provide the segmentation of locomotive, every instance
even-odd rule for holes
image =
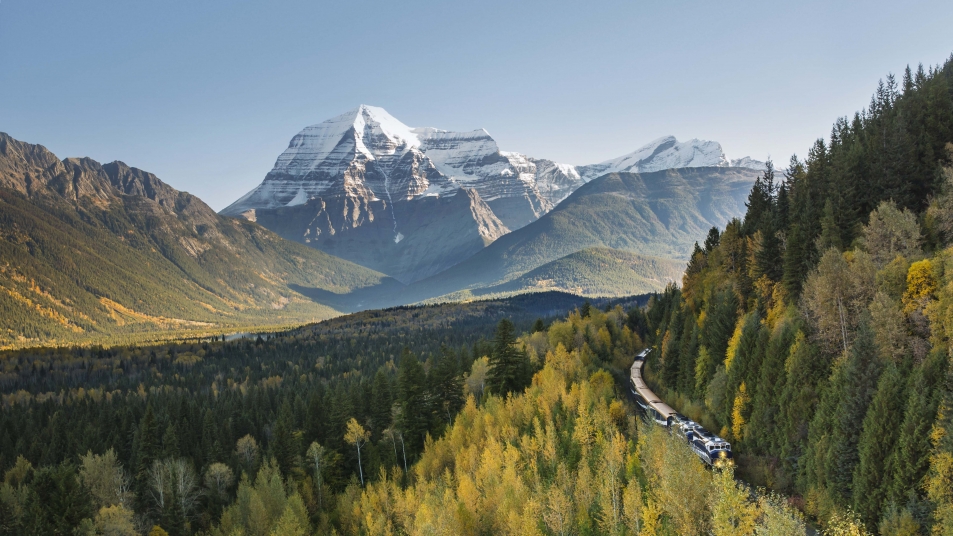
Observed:
[[[733,463],[733,457],[730,443],[707,430],[697,423],[680,414],[659,399],[657,395],[649,389],[642,377],[642,369],[645,359],[651,350],[647,348],[637,355],[630,370],[630,390],[637,404],[644,412],[648,418],[677,436],[683,438],[689,445],[694,453],[707,465],[715,467],[722,467]]]

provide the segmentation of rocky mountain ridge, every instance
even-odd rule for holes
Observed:
[[[661,138],[625,156],[597,164],[578,167],[501,150],[486,130],[459,132],[406,126],[381,108],[362,105],[356,109],[305,129],[295,136],[261,184],[221,212],[256,221],[283,236],[364,265],[410,283],[435,274],[472,255],[502,235],[538,220],[585,183],[603,174],[623,172],[643,173],[675,168],[714,167],[762,169],[763,163],[746,157],[729,162],[719,143],[694,139],[682,143],[671,136]],[[456,213],[443,210],[450,205],[460,207]],[[436,231],[415,236],[422,228]]]
[[[22,142],[0,132],[0,346],[45,342],[91,340],[101,337],[144,337],[153,332],[216,330],[257,325],[292,324],[326,318],[354,308],[360,289],[385,288],[398,283],[372,270],[283,239],[256,223],[220,216],[197,197],[173,189],[153,174],[116,162],[101,164],[89,158],[59,158],[42,146]]]

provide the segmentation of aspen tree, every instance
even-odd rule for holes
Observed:
[[[356,419],[352,417],[347,423],[347,429],[344,438],[345,442],[355,447],[357,452],[360,477],[362,486],[364,485],[363,472],[361,461],[361,447],[367,442],[370,434],[358,423]]]

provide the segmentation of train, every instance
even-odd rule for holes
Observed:
[[[667,428],[669,432],[685,440],[696,455],[707,465],[718,468],[734,464],[730,443],[707,430],[697,423],[680,414],[661,400],[647,385],[642,377],[642,368],[651,349],[645,349],[637,355],[630,370],[630,390],[636,403],[643,411],[648,419],[661,426]]]

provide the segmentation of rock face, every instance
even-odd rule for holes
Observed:
[[[730,167],[761,168],[764,164],[747,158],[729,162],[717,142],[694,140],[679,142],[672,136],[661,138],[628,155],[599,164],[575,166],[501,150],[485,129],[463,132],[408,127],[380,108],[365,105],[316,125],[309,126],[296,135],[260,185],[221,212],[255,221],[283,236],[383,272],[407,283],[428,277],[467,258],[506,233],[536,221],[582,185],[598,176],[615,172],[645,172],[688,167]]]
[[[427,196],[412,201],[396,201],[392,204],[380,199],[357,199],[338,196],[312,197],[305,204],[271,209],[254,210],[256,222],[284,236],[293,238],[324,251],[367,267],[374,267],[402,281],[415,281],[437,273],[473,255],[507,231],[475,190],[463,189],[459,194],[447,197]]]

